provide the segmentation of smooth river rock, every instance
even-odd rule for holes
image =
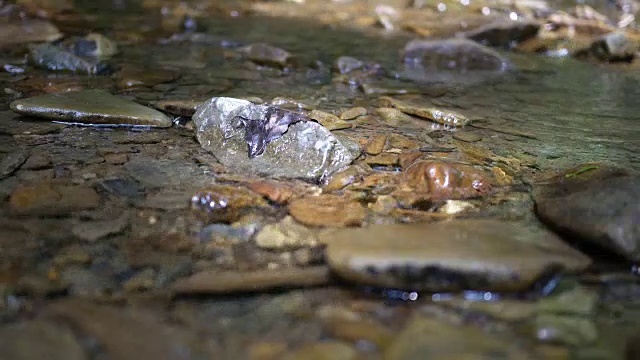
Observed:
[[[545,184],[538,184],[534,189],[534,199],[536,203],[536,212],[539,218],[561,234],[569,235],[574,240],[604,248],[634,261],[640,261],[640,176],[622,176],[602,166],[596,165],[587,165],[568,172]]]
[[[519,291],[529,289],[540,279],[555,273],[581,271],[591,263],[589,258],[565,244],[554,234],[541,227],[512,222],[503,222],[491,220],[455,220],[449,222],[418,224],[373,225],[366,228],[325,231],[320,236],[320,241],[327,244],[327,260],[333,271],[344,278],[360,284],[384,287],[441,292],[467,289],[489,291]]]
[[[9,105],[13,111],[23,115],[39,117],[56,121],[87,125],[105,125],[170,127],[172,123],[171,119],[162,113],[129,100],[111,94],[103,90],[84,90],[72,92],[49,94],[16,100]]]
[[[244,121],[240,116],[250,121],[262,121],[267,113],[269,107],[256,105],[248,101],[234,98],[214,97],[199,108],[193,118],[197,128],[197,138],[203,148],[209,151],[224,165],[239,172],[319,181],[349,165],[356,156],[349,150],[349,144],[345,144],[324,127],[313,121],[301,121],[290,124],[283,134],[268,141],[263,153],[249,158]]]

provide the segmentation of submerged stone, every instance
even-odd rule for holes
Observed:
[[[0,23],[0,46],[30,42],[38,42],[42,41],[46,42],[50,41],[54,41],[62,37],[62,35],[58,29],[58,28],[48,21],[36,19],[30,19],[17,22],[4,22]]]
[[[585,269],[590,263],[589,258],[565,244],[554,234],[542,228],[521,223],[489,220],[458,220],[444,223],[374,225],[364,228],[327,231],[320,235],[320,241],[328,244],[327,251],[327,261],[334,272],[346,279],[365,285],[437,292],[467,290],[498,291],[520,291],[530,289],[541,278],[564,272],[575,272]]]
[[[46,44],[33,45],[29,47],[29,51],[30,61],[35,65],[42,68],[55,71],[69,71],[79,73],[92,74],[96,74],[103,71],[105,66],[95,61],[90,61],[60,47],[52,44],[44,43]]]
[[[223,165],[241,172],[319,181],[349,165],[355,157],[343,142],[333,135],[323,126],[299,114],[271,107],[255,105],[248,101],[231,98],[217,97],[209,100],[199,108],[193,118],[197,128],[197,138],[203,148],[211,152]]]
[[[292,64],[293,56],[288,52],[286,50],[263,43],[255,43],[239,49],[238,50],[242,53],[250,60],[258,64],[262,65],[278,67],[285,67]]]
[[[536,36],[540,28],[540,24],[533,21],[515,21],[502,19],[479,27],[463,34],[466,38],[477,41],[485,45],[501,47],[510,47],[518,43],[532,38]]]
[[[171,119],[158,111],[114,95],[102,90],[85,90],[72,92],[50,94],[17,100],[10,104],[11,109],[15,112],[25,115],[44,118],[57,121],[90,125],[121,125],[170,127],[172,123]]]
[[[419,82],[469,83],[480,82],[501,74],[513,67],[509,61],[497,52],[472,40],[460,38],[461,39],[433,40],[414,40],[407,43],[404,49],[403,58],[405,66],[399,77]]]
[[[534,189],[534,199],[536,203],[536,212],[540,219],[561,233],[572,235],[572,238],[588,244],[593,244],[623,256],[633,261],[640,261],[640,180],[640,176],[625,176],[622,171],[618,173],[601,165],[587,164],[567,172],[543,184],[538,184]]]
[[[632,61],[636,56],[638,49],[636,45],[630,40],[624,32],[616,31],[618,32],[612,32],[604,35],[592,43],[590,50],[593,56],[602,61],[616,62],[617,61]]]

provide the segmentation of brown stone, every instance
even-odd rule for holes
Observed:
[[[114,165],[120,165],[125,163],[129,160],[128,155],[129,154],[123,153],[118,153],[116,154],[108,154],[104,156],[106,163]]]
[[[320,195],[297,199],[291,202],[288,208],[291,215],[299,222],[311,226],[334,226],[339,227],[360,225],[366,216],[366,211],[364,207],[356,201],[334,195]]]
[[[345,120],[351,120],[361,116],[363,116],[367,114],[367,110],[365,108],[361,107],[353,107],[355,108],[348,109],[341,113],[340,118],[340,119]]]
[[[417,162],[412,165],[402,173],[402,186],[409,188],[418,192],[426,192],[430,194],[432,198],[441,199],[459,199],[476,197],[486,195],[491,191],[492,185],[490,177],[480,170],[468,165],[449,163],[439,163],[424,160]]]
[[[384,153],[377,155],[373,156],[369,156],[365,159],[365,163],[369,165],[393,166],[398,164],[398,154],[390,153]]]
[[[332,114],[318,110],[312,110],[309,114],[310,118],[317,121],[322,125],[330,130],[336,130],[341,129],[350,128],[354,125],[341,119],[333,114]]]
[[[97,208],[101,203],[100,197],[93,188],[86,186],[63,185],[45,182],[35,184],[18,186],[12,193],[10,197],[10,206],[11,212],[17,215],[34,215],[47,216],[64,215],[68,213],[83,210]]]
[[[367,154],[372,155],[377,155],[381,153],[384,149],[384,147],[386,143],[387,137],[384,135],[379,135],[375,137],[367,144],[365,151]]]

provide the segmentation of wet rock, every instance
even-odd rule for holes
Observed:
[[[63,325],[57,325],[50,321],[38,320],[27,321],[4,325],[0,329],[0,353],[3,359],[20,360],[38,359],[65,360],[84,360],[89,359],[82,346],[72,331]]]
[[[291,125],[274,123],[268,124],[256,124],[263,121],[268,107],[254,105],[248,101],[230,98],[212,98],[195,113],[194,118],[197,128],[197,139],[204,148],[209,151],[224,165],[237,171],[264,175],[298,178],[317,181],[325,178],[332,173],[341,170],[353,161],[354,156],[343,142],[331,134],[327,129],[312,121],[301,121]],[[265,147],[263,154],[249,159],[247,148],[247,143],[253,144],[262,143]],[[252,128],[243,130],[243,121],[238,116],[244,117]],[[283,135],[269,140],[268,134],[279,134]],[[287,116],[293,116],[281,110]],[[252,138],[252,134],[258,138]]]
[[[293,351],[284,354],[281,358],[283,360],[305,360],[309,359],[318,360],[355,360],[359,358],[358,353],[353,346],[345,342],[333,341],[322,342],[314,343],[305,345]]]
[[[1,180],[10,176],[19,168],[23,165],[29,156],[29,153],[26,151],[16,151],[18,152],[13,152],[6,155],[4,157],[0,162],[0,180]]]
[[[356,181],[360,180],[367,172],[371,171],[371,168],[367,165],[362,163],[358,163],[360,164],[350,166],[346,169],[333,175],[328,182],[324,189],[325,192],[329,192],[341,189],[351,184]]]
[[[439,320],[416,316],[412,319],[408,323],[385,352],[384,358],[388,360],[417,359],[455,359],[488,358],[528,359],[535,358],[519,347],[512,337],[487,333],[477,327],[462,324],[458,325]]]
[[[540,28],[540,24],[532,21],[521,21],[500,20],[481,26],[471,31],[464,33],[463,36],[467,38],[488,46],[505,47],[511,47],[518,43],[532,38],[536,36]]]
[[[378,104],[385,107],[391,107],[396,108],[404,113],[417,116],[446,126],[450,126],[454,127],[467,125],[472,120],[463,115],[452,111],[430,107],[426,107],[395,99],[388,97],[382,97],[378,100]]]
[[[452,135],[454,139],[466,142],[477,142],[481,140],[482,140],[482,136],[478,134],[471,132],[457,132]]]
[[[341,56],[335,61],[334,65],[335,69],[337,69],[340,74],[346,74],[364,67],[365,63],[362,61],[353,57],[345,56]]]
[[[313,246],[317,244],[317,237],[314,231],[306,227],[295,222],[291,216],[284,217],[284,219],[277,223],[264,226],[255,236],[256,245],[261,248],[272,250],[294,249],[306,246]]]
[[[263,197],[256,193],[244,187],[225,185],[214,185],[196,192],[191,198],[191,208],[206,213],[209,218],[214,219],[218,222],[228,222],[237,220],[246,208],[265,206],[267,204]]]
[[[590,51],[599,60],[612,62],[621,61],[631,62],[636,57],[638,50],[636,45],[628,38],[624,32],[620,31],[609,33],[594,41],[591,46]]]
[[[0,33],[3,35],[0,38],[0,47],[8,45],[25,43],[30,42],[49,42],[54,41],[62,37],[62,35],[58,29],[58,28],[48,21],[37,19],[28,19],[17,22],[0,22]]]
[[[320,236],[320,241],[327,244],[327,260],[334,273],[354,282],[375,286],[440,292],[467,289],[491,291],[515,291],[528,289],[541,278],[560,272],[576,272],[584,269],[591,263],[587,257],[566,245],[552,233],[540,228],[519,223],[488,220],[457,220],[444,223],[373,225],[366,228],[325,231]]]
[[[403,71],[398,74],[400,78],[406,79],[418,82],[437,83],[461,83],[470,84],[480,82],[499,75],[512,68],[512,64],[505,58],[495,51],[474,41],[466,39],[449,39],[447,40],[413,40],[405,45],[403,57],[405,65]]]
[[[160,84],[166,83],[177,79],[179,75],[176,71],[157,69],[152,70],[130,67],[124,67],[115,74],[115,78],[117,86],[122,89],[127,89],[143,87],[151,87]]]
[[[234,271],[226,272],[222,272],[215,270],[205,271],[195,274],[188,278],[178,280],[172,285],[172,289],[175,294],[217,294],[250,292],[263,291],[291,287],[303,287],[324,285],[329,282],[330,276],[328,268],[324,267],[311,267],[309,268],[290,268],[274,270],[262,270],[250,272],[240,272]]]
[[[102,90],[86,90],[55,94],[50,94],[17,100],[10,104],[11,110],[24,115],[46,118],[51,120],[89,125],[122,125],[168,127],[172,125],[172,120],[165,115],[155,110],[114,95]]]
[[[51,216],[66,215],[69,213],[77,211],[96,208],[101,205],[101,201],[100,197],[93,188],[80,185],[76,186],[68,185],[62,185],[44,182],[30,185],[20,185],[11,193],[10,200],[10,208],[11,212],[17,215],[30,215]]]
[[[365,115],[367,114],[367,110],[365,108],[361,107],[353,107],[353,108],[343,111],[340,115],[340,119],[345,120],[352,120]]]
[[[369,156],[365,159],[365,163],[372,166],[378,165],[379,166],[394,166],[399,164],[399,158],[398,154],[390,153],[383,153],[373,156]]]
[[[460,199],[477,197],[487,195],[492,190],[492,182],[490,176],[472,166],[452,163],[441,163],[429,161],[418,161],[410,166],[402,173],[401,182],[401,187],[406,187],[417,193],[424,193],[429,194],[429,197],[435,199]]]
[[[387,140],[387,136],[383,135],[379,135],[375,137],[366,145],[365,152],[370,155],[377,155],[381,153],[384,149]]]
[[[97,74],[105,70],[104,64],[97,63],[78,56],[56,45],[46,43],[38,45],[31,45],[29,48],[30,61],[35,65],[42,68],[55,71],[68,71],[92,75]]]
[[[345,341],[354,342],[365,341],[375,345],[379,349],[385,349],[392,341],[396,334],[388,328],[379,322],[369,318],[347,308],[336,305],[326,305],[321,307],[317,311],[317,317],[325,324],[325,328],[332,336]]]
[[[299,196],[312,191],[306,184],[298,186],[290,182],[284,182],[272,180],[260,180],[252,182],[247,185],[249,189],[263,196],[273,202],[280,204],[286,204],[293,196]]]
[[[107,220],[87,221],[80,222],[74,225],[71,232],[80,239],[89,242],[94,242],[104,237],[120,233],[126,228],[129,223],[128,218],[128,214],[124,214],[117,218]]]
[[[66,286],[68,293],[72,296],[97,297],[104,296],[113,292],[120,288],[118,282],[112,277],[108,275],[83,266],[67,266],[60,272],[60,282]]]
[[[184,100],[162,100],[157,102],[155,106],[159,109],[174,115],[185,116],[191,117],[196,111],[198,106],[202,105],[205,102],[191,99],[186,99]]]
[[[258,64],[263,65],[283,68],[292,65],[293,57],[288,51],[263,43],[255,43],[239,49],[237,50],[244,54],[250,60]]]
[[[309,114],[309,118],[317,121],[323,126],[329,130],[336,130],[340,129],[351,128],[353,125],[341,119],[336,115],[318,110],[312,110]]]
[[[599,304],[599,294],[594,290],[579,286],[574,288],[542,299],[537,303],[538,312],[549,314],[574,314],[580,316],[588,316],[594,314]]]
[[[386,122],[390,125],[395,126],[399,125],[404,122],[410,122],[414,120],[412,117],[397,109],[388,107],[382,107],[375,110],[375,114],[379,116]]]
[[[538,315],[535,321],[535,334],[539,341],[554,343],[559,343],[572,346],[583,346],[594,342],[598,337],[598,333],[594,323],[591,319],[587,318],[557,315]]]
[[[62,300],[49,305],[43,310],[43,316],[55,318],[70,323],[81,334],[87,337],[95,339],[109,358],[125,360],[141,359],[176,360],[184,360],[196,358],[212,358],[220,351],[215,344],[197,338],[195,334],[174,325],[162,322],[157,315],[137,308],[121,308],[97,305],[82,300]]]
[[[52,167],[52,158],[50,154],[45,152],[37,151],[33,151],[23,165],[22,164],[21,169],[26,170],[40,170]]]
[[[118,53],[117,44],[110,39],[103,35],[98,33],[90,33],[81,39],[77,39],[72,45],[72,50],[75,55],[82,57],[108,58]]]
[[[104,159],[107,164],[116,165],[121,165],[125,163],[129,160],[128,154],[124,153],[115,153],[113,154],[108,154],[104,156]]]
[[[366,215],[366,209],[358,202],[344,197],[333,195],[322,195],[318,196],[312,196],[294,200],[289,203],[288,209],[292,217],[301,223],[310,226],[333,226],[340,227],[361,225]]]
[[[143,156],[133,157],[123,166],[131,177],[135,180],[142,189],[150,189],[174,186],[189,185],[189,189],[196,189],[211,183],[211,177],[205,174],[196,164],[186,162],[183,160],[162,158],[156,159]],[[134,184],[123,184],[128,186]]]
[[[565,172],[545,183],[537,184],[533,193],[538,217],[561,233],[572,235],[572,239],[586,242],[609,250],[633,261],[640,261],[640,228],[637,221],[640,217],[640,176],[623,176],[601,165],[587,164]]]

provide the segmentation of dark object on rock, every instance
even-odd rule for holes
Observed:
[[[263,153],[267,143],[278,138],[283,135],[291,124],[301,121],[314,121],[304,115],[290,111],[279,109],[275,107],[268,107],[264,117],[260,119],[249,119],[238,115],[237,117],[241,119],[242,123],[245,128],[245,137],[248,147],[248,154],[249,158],[253,158]]]

